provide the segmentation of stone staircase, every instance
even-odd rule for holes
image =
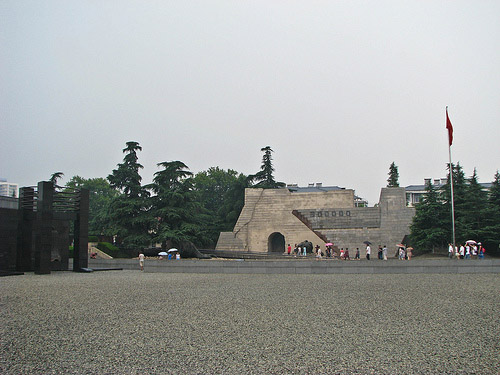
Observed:
[[[292,213],[295,216],[305,225],[322,240],[326,243],[330,242],[329,241],[327,237],[322,233],[318,231],[314,230],[309,220],[297,210],[293,210]]]

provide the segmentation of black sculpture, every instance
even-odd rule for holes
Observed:
[[[89,193],[88,189],[62,189],[49,182],[44,181],[38,183],[37,188],[31,187],[24,187],[20,189],[19,212],[16,267],[18,271],[33,271],[38,274],[48,274],[53,270],[67,270],[69,254],[69,232],[70,222],[73,221],[74,247],[73,271],[79,271],[88,267],[88,231]]]
[[[312,253],[313,247],[313,246],[312,242],[306,240],[298,244],[299,245],[297,246],[301,248],[306,247],[307,254],[308,253]]]

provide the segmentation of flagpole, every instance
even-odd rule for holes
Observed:
[[[449,141],[449,167],[450,173],[451,193],[451,197],[452,219],[452,233],[453,247],[455,248],[456,241],[455,232],[455,223],[454,202],[454,198],[453,177],[453,170],[451,152],[451,141]],[[448,106],[446,106],[446,111],[447,121],[449,121],[448,112],[447,113]]]

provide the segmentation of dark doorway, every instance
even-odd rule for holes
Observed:
[[[285,239],[283,235],[280,233],[276,232],[272,234],[271,234],[268,239],[268,252],[278,252],[283,253],[285,250]]]

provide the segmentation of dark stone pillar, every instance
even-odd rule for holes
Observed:
[[[52,237],[53,217],[53,210],[54,188],[52,182],[38,182],[37,220],[38,222],[38,227],[35,245],[35,264],[34,270],[36,274],[50,274],[51,268]]]
[[[88,229],[89,207],[89,189],[81,189],[80,194],[79,210],[77,212],[76,219],[74,223],[74,250],[73,271],[79,272],[81,268],[88,268]]]
[[[0,208],[0,271],[12,272],[16,270],[16,263],[18,220],[18,213],[16,209]]]
[[[24,187],[20,189],[19,208],[18,213],[19,217],[18,228],[17,253],[16,266],[16,270],[22,272],[34,271],[33,265],[35,228],[35,220],[36,218],[34,210],[35,200],[35,190],[31,187]]]

